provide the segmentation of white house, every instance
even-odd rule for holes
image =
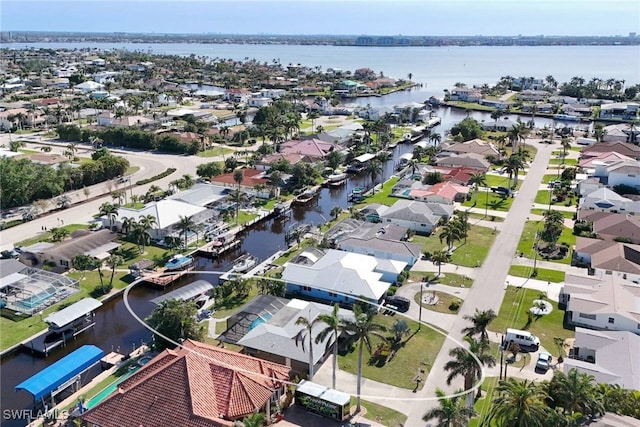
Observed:
[[[85,93],[89,93],[95,91],[104,89],[105,86],[103,84],[95,82],[96,81],[86,81],[84,82],[79,84],[74,87],[77,89],[79,89],[85,92]]]
[[[482,98],[482,93],[478,90],[474,88],[462,87],[456,88],[451,90],[450,95],[450,99],[455,101],[456,100],[468,102],[479,102]]]
[[[285,265],[282,278],[287,284],[287,291],[292,294],[349,306],[355,302],[357,297],[361,297],[373,303],[379,303],[386,294],[389,287],[407,266],[406,262],[383,259],[370,256],[330,249],[325,252],[315,249],[305,251]]]
[[[571,369],[575,369],[582,373],[594,376],[596,382],[606,384],[616,384],[623,388],[628,389],[640,390],[640,369],[637,368],[638,362],[637,358],[640,353],[640,336],[627,331],[598,331],[576,327],[574,344],[569,357],[564,359],[563,368],[564,373],[568,373]]]
[[[636,283],[640,283],[640,245],[618,242],[610,240],[604,240],[581,237],[577,237],[574,249],[574,256],[578,259],[586,263],[593,271],[596,276],[615,276]]]
[[[615,276],[606,275],[602,277],[587,277],[567,275],[560,294],[560,302],[565,304],[569,322],[577,326],[583,326],[599,330],[605,330],[628,331],[636,334],[640,333],[640,286],[636,284],[627,282]]]
[[[247,103],[251,107],[259,108],[269,106],[274,102],[271,98],[258,96],[259,95],[253,96],[252,94],[251,98],[249,98]]]
[[[281,98],[286,95],[286,90],[282,89],[262,89],[259,91],[260,95],[258,96],[273,99],[277,99]]]
[[[406,262],[409,266],[413,266],[416,261],[420,259],[422,251],[422,245],[408,242],[401,239],[406,235],[408,229],[389,224],[387,225],[380,225],[368,222],[362,224],[354,230],[336,238],[336,248],[344,251],[357,253],[376,257],[382,259],[388,259]]]
[[[406,200],[399,200],[380,215],[380,218],[383,224],[393,224],[402,227],[406,227],[415,231],[416,233],[428,235],[437,225],[441,218],[448,220],[453,214],[454,208],[452,205],[433,203],[427,203],[418,201]]]
[[[636,215],[640,214],[640,201],[634,201],[622,196],[607,188],[602,187],[590,193],[589,193],[580,199],[580,209],[595,211],[618,213],[628,213],[632,215]]]
[[[606,161],[595,165],[594,175],[601,178],[606,178],[607,186],[612,187],[619,185],[626,185],[632,187],[640,188],[640,161],[629,159],[625,160],[610,161]]]

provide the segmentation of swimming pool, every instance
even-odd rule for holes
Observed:
[[[269,313],[264,313],[257,318],[253,321],[251,323],[249,327],[249,331],[250,331],[262,323],[266,322],[273,316]]]
[[[47,291],[49,290],[44,291],[39,293],[28,298],[15,302],[15,304],[23,308],[32,309],[42,304],[42,303],[55,296],[55,289],[52,294]]]
[[[90,409],[105,399],[116,390],[118,385],[125,380],[135,373],[140,367],[136,365],[135,367],[121,377],[116,380],[101,391],[87,402],[85,406],[86,409]]]

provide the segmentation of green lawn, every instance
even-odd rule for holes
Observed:
[[[414,301],[418,304],[422,305],[422,308],[441,313],[453,314],[457,313],[462,302],[460,298],[454,295],[448,293],[437,291],[423,291],[423,296],[429,292],[435,292],[436,296],[438,299],[438,303],[433,305],[427,304],[421,304],[421,293],[417,292],[414,297]],[[453,310],[449,308],[452,302],[457,300],[461,302],[460,303],[457,309]]]
[[[51,231],[46,231],[48,232],[41,233],[34,237],[18,242],[14,243],[14,247],[17,246],[28,246],[40,242],[47,242],[51,241],[52,235]],[[71,224],[63,226],[58,227],[69,231],[69,234],[81,229],[88,229],[88,224]]]
[[[507,174],[500,176],[491,174],[487,174],[485,179],[486,183],[486,186],[491,187],[497,187],[499,186],[508,187],[510,184],[513,185],[513,180],[510,181]],[[523,181],[523,177],[519,174],[518,184],[517,182],[516,189],[518,189],[521,187]]]
[[[134,173],[135,173],[140,170],[140,167],[138,166],[130,166],[125,170],[124,175],[130,175]]]
[[[488,207],[488,210],[503,211],[505,212],[509,210],[513,201],[513,197],[502,196],[492,192],[483,191],[478,194],[477,201],[474,194],[471,200],[468,200],[462,203],[462,206],[479,208],[480,209],[484,209]]]
[[[203,151],[199,151],[197,154],[198,157],[213,157],[227,155],[234,153],[234,150],[227,148],[220,147],[216,147],[208,150]]]
[[[392,427],[403,427],[406,421],[407,416],[395,410],[366,400],[361,400],[361,406],[365,408],[366,412],[364,418],[378,423],[385,426]],[[351,406],[356,406],[356,398],[352,396],[351,402]]]
[[[526,257],[532,259],[536,256],[533,248],[537,232],[542,230],[543,226],[543,220],[539,221],[526,221],[517,249],[518,254],[522,254]],[[568,244],[570,249],[569,250],[566,257],[560,260],[550,260],[548,261],[570,264],[571,258],[571,248],[575,244],[576,238],[571,229],[564,227],[561,235],[558,241],[558,245],[563,242]],[[538,260],[544,260],[539,255]]]
[[[558,283],[563,282],[565,278],[565,272],[561,271],[547,269],[541,268],[536,268],[537,274],[534,278],[532,275],[532,266],[520,265],[512,265],[509,271],[509,275],[526,278],[531,277],[538,280],[547,281]]]
[[[482,386],[483,393],[481,398],[476,401],[474,405],[475,411],[476,409],[477,416],[471,419],[469,423],[469,427],[479,427],[481,421],[483,417],[487,416],[492,405],[493,391],[498,381],[498,377],[487,377],[484,382]]]
[[[237,223],[239,224],[243,224],[248,222],[256,218],[257,218],[258,215],[254,213],[251,213],[241,210],[238,213],[238,219]],[[229,217],[229,221],[228,222],[235,224],[236,224],[236,220],[235,215],[233,215]]]
[[[558,174],[545,174],[543,177],[542,183],[547,184],[558,179],[560,179],[559,178]]]
[[[403,344],[391,360],[383,364],[370,364],[370,355],[364,349],[362,368],[364,377],[395,386],[413,390],[416,384],[415,378],[419,375],[423,378],[421,385],[423,385],[430,369],[446,337],[428,327],[423,327],[417,332],[418,323],[398,316],[392,316],[376,315],[374,321],[386,327],[388,331],[384,335],[388,337],[392,336],[391,329],[395,320],[400,319],[406,321],[411,330],[409,336],[404,338]],[[339,355],[339,368],[356,375],[358,364],[358,351],[356,347],[344,355]],[[372,348],[375,349],[381,341],[378,337],[372,337]]]
[[[563,215],[564,218],[569,219],[573,219],[575,214],[575,212],[560,210],[556,210],[559,212]],[[530,213],[538,215],[543,215],[548,210],[546,209],[532,209]]]
[[[397,177],[392,177],[383,184],[383,188],[375,193],[367,197],[366,198],[363,203],[354,206],[358,209],[362,208],[367,205],[372,203],[376,203],[383,204],[389,206],[393,205],[396,201],[400,200],[398,198],[390,196],[392,188],[400,179]]]
[[[421,272],[412,270],[410,273],[409,280],[416,282],[428,281],[435,284],[441,284],[454,287],[459,287],[463,284],[466,288],[473,286],[473,280],[465,276],[455,273],[442,273],[439,277],[436,272]],[[425,276],[427,280],[424,280]]]
[[[504,218],[496,216],[490,215],[487,217],[482,213],[469,212],[469,218],[482,219],[486,219],[493,222],[503,222]]]
[[[550,199],[551,191],[547,190],[539,190],[536,195],[534,202],[536,203],[545,204],[549,204]],[[553,204],[553,200],[552,203],[550,204]]]
[[[561,164],[567,165],[571,165],[573,166],[578,164],[578,159],[568,158],[564,159],[564,163],[561,158],[551,158],[549,162],[550,165],[563,165]]]
[[[451,258],[451,263],[462,266],[471,267],[482,265],[496,236],[496,232],[489,228],[474,225],[470,227],[466,243],[462,240],[454,244],[455,248]],[[427,251],[431,253],[441,250],[446,250],[446,243],[439,240],[438,231],[434,235],[428,236],[414,236],[412,242],[423,245],[423,251]]]
[[[502,333],[508,328],[526,329],[539,338],[543,347],[551,353],[557,355],[558,350],[554,343],[554,337],[570,338],[574,336],[575,332],[569,329],[565,329],[563,325],[564,311],[559,309],[557,303],[552,302],[553,310],[550,314],[536,318],[535,316],[528,328],[525,328],[527,321],[527,312],[533,305],[533,300],[540,298],[540,291],[523,288],[509,287],[507,288],[498,316],[490,325],[490,330]]]

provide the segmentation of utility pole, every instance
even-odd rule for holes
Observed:
[[[424,286],[422,282],[420,284],[420,294],[419,313],[419,318],[418,331],[422,330],[421,329],[421,318],[423,299],[423,288]]]

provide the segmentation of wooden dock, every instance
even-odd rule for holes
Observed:
[[[197,249],[197,254],[213,258],[217,257],[226,252],[240,245],[242,240],[236,239],[221,246],[214,246],[214,242],[210,242],[203,246]]]
[[[186,274],[194,270],[194,266],[192,265],[185,269],[180,271],[169,274],[164,274],[164,268],[157,271],[151,275],[143,276],[143,281],[152,285],[159,287],[164,288],[170,285]]]

